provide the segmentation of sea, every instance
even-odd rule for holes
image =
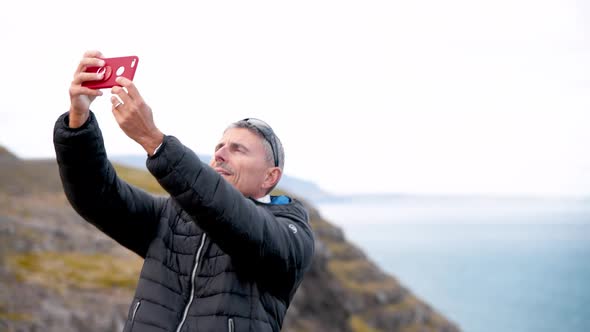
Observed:
[[[316,205],[323,217],[343,230],[347,239],[363,249],[370,259],[401,282],[415,294],[466,332],[590,332],[590,199],[519,198],[491,197],[431,197],[392,195],[388,196],[374,196],[344,197],[321,200]]]

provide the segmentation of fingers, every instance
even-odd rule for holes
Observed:
[[[85,52],[83,56],[85,58],[99,58],[103,57],[102,53],[100,51],[96,50],[89,50]]]
[[[138,117],[142,119],[149,113],[149,117],[151,118],[151,110],[141,97],[135,85],[129,79],[122,77],[117,77],[116,82],[122,86],[114,86],[111,90],[112,95],[111,98],[112,110],[117,121],[121,126],[124,120],[130,117]]]
[[[99,68],[104,66],[104,60],[100,59],[103,54],[98,51],[87,51],[78,64],[73,80],[70,85],[69,91],[71,104],[70,107],[70,126],[74,127],[78,127],[84,123],[89,115],[89,107],[96,97],[104,95],[99,89],[92,89],[82,86],[82,83],[86,81],[97,80],[103,79],[104,73],[98,72],[86,72],[88,67],[97,67]]]
[[[86,71],[77,72],[72,83],[75,84],[82,84],[83,82],[97,80],[102,80],[104,76],[104,69],[103,71],[95,72],[84,72]]]
[[[116,82],[122,86],[115,86],[111,89],[112,97],[111,96],[112,110],[115,118],[120,125],[122,124],[126,116],[131,112],[143,111],[146,106],[135,85],[129,79],[122,77],[117,77]],[[123,110],[124,105],[128,105]]]
[[[120,101],[124,104],[129,104],[133,103],[134,99],[126,92],[124,88],[119,86],[116,86],[111,89],[111,93],[114,95],[111,99],[111,100],[114,106],[115,105]],[[115,100],[112,99],[115,98]]]
[[[70,91],[70,96],[77,96],[82,95],[95,96],[102,96],[103,92],[99,90],[92,89],[78,85],[72,85],[70,88],[69,93]]]
[[[79,64],[74,75],[76,77],[80,73],[85,71],[87,67],[95,66],[97,67],[101,67],[105,65],[104,60],[101,59],[102,55],[103,54],[97,51],[89,51],[85,53],[83,58],[81,59]]]
[[[123,107],[121,106],[125,104],[118,95],[112,95],[111,98],[111,102],[113,109],[117,109],[119,107]]]
[[[82,59],[81,59],[79,64],[76,70],[75,75],[80,72],[81,72],[85,71],[87,67],[92,67],[92,66],[96,67],[100,67],[104,66],[105,63],[103,59],[97,58],[84,58]]]
[[[122,108],[125,104],[125,103],[119,95],[115,94],[111,96],[112,112],[114,116],[117,123],[118,123],[120,127],[125,121],[126,116],[128,117],[131,113],[123,111]],[[129,103],[131,103],[131,99],[127,97]]]
[[[79,95],[98,96],[102,95],[102,92],[86,88],[81,86],[83,82],[95,80],[102,80],[104,76],[104,71],[90,72],[86,72],[88,67],[102,67],[106,62],[98,57],[102,57],[102,53],[98,51],[86,51],[83,57],[80,61],[77,68],[72,82],[70,88],[70,95],[73,96]]]
[[[124,120],[124,115],[121,111],[121,110],[114,106],[119,102],[118,99],[114,96],[111,97],[111,102],[114,103],[112,108],[112,112],[114,116],[116,121],[119,125],[120,127]],[[117,106],[120,107],[122,106]]]
[[[82,83],[86,81],[96,80],[100,80],[104,77],[104,73],[93,73],[79,72],[74,78],[70,87],[70,96],[86,95],[93,96],[99,96],[103,94],[97,89],[92,89],[82,86]]]
[[[112,92],[116,89],[116,90],[120,89],[126,92],[131,99],[135,100],[139,103],[143,102],[143,100],[137,88],[132,81],[126,78],[121,76],[116,79],[116,82],[121,85],[122,88],[118,87],[113,87]]]

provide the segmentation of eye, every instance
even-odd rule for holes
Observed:
[[[230,147],[231,152],[235,152],[238,153],[243,154],[247,152],[247,148],[244,146],[240,144],[231,144]]]

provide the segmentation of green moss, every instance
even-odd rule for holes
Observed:
[[[386,291],[396,289],[400,285],[394,280],[396,279],[385,277],[383,278],[371,275],[375,270],[374,266],[369,261],[361,259],[355,259],[353,260],[331,260],[328,264],[328,268],[333,275],[347,290],[362,294],[373,294],[380,291]]]
[[[15,234],[18,238],[22,240],[23,239],[30,241],[32,243],[42,243],[42,241],[46,238],[43,234],[38,231],[31,228],[27,228],[24,227],[20,228],[16,228],[15,230]]]
[[[411,295],[406,295],[400,302],[386,306],[384,309],[384,311],[392,313],[398,313],[404,311],[412,311],[416,309],[420,304],[420,302],[415,296]]]
[[[82,289],[109,289],[114,288],[131,289],[135,288],[142,263],[140,259],[126,259],[103,254],[64,253],[52,252],[41,252],[24,254],[8,255],[6,259],[10,269],[20,281],[37,283],[50,288],[60,290],[65,288],[74,287]]]
[[[430,329],[423,324],[418,322],[414,322],[409,325],[407,325],[400,327],[400,332],[419,332],[430,331],[435,332],[440,330],[437,328]]]
[[[24,219],[31,219],[33,212],[29,207],[25,206],[18,206],[17,209],[17,216]]]
[[[349,277],[353,277],[361,271],[366,271],[372,268],[369,261],[365,260],[356,259],[350,260],[338,260],[336,259],[329,262],[329,268],[334,274],[339,275],[343,275]]]
[[[352,245],[346,242],[340,241],[334,241],[328,240],[323,242],[324,243],[333,256],[337,258],[343,258],[354,257],[358,256],[358,253]]]
[[[32,315],[24,313],[3,312],[0,311],[0,320],[15,321],[32,321]]]
[[[445,318],[439,314],[435,312],[433,312],[429,317],[428,321],[427,322],[428,326],[436,327],[439,326],[444,326],[446,323],[447,322]]]
[[[338,228],[322,219],[321,217],[317,217],[311,216],[310,219],[310,225],[314,232],[317,236],[322,242],[326,242],[330,241],[335,242],[343,241],[342,234]]]
[[[413,322],[408,325],[400,326],[400,332],[408,332],[431,331],[438,331],[440,326],[444,326],[446,321],[439,315],[435,313],[431,313],[425,322]],[[387,315],[390,314],[409,313],[413,312],[423,304],[413,295],[407,295],[400,302],[386,306],[383,310],[383,313]]]
[[[352,331],[355,332],[381,332],[381,330],[371,327],[361,316],[357,315],[352,315],[349,319],[349,325]]]
[[[7,309],[1,304],[0,305],[0,320],[19,321],[28,321],[32,320],[32,316],[30,314],[22,313],[11,312]]]
[[[133,185],[155,194],[167,194],[167,192],[162,188],[154,177],[150,173],[146,171],[124,166],[114,164],[114,167],[117,173],[117,175],[127,182]]]

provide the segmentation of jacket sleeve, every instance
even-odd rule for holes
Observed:
[[[54,128],[54,144],[59,171],[65,194],[72,206],[82,217],[119,243],[141,256],[145,257],[148,247],[156,232],[163,198],[159,199],[121,180],[108,160],[105,150],[102,135],[95,117],[92,111],[89,120],[80,128],[70,128],[68,124],[68,113],[63,114],[57,121]]]
[[[276,277],[276,272],[299,280],[301,275],[310,265],[314,247],[313,236],[308,221],[308,215],[301,203],[296,202],[275,213],[271,213],[269,208],[264,207],[243,195],[209,166],[200,161],[197,155],[173,136],[166,136],[160,150],[147,160],[148,168],[160,183],[191,217],[236,263],[270,272]]]

